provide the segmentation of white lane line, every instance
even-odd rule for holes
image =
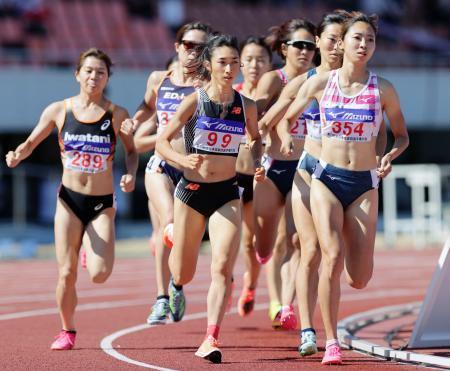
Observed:
[[[343,294],[341,298],[341,302],[356,301],[361,301],[376,298],[399,297],[412,297],[417,296],[417,290],[392,290],[387,292],[383,290],[364,292],[354,290],[354,293],[348,294]],[[128,300],[110,301],[94,303],[80,304],[77,306],[76,311],[80,311],[102,309],[114,308],[130,306],[149,305],[152,303],[149,299],[135,299],[133,300]],[[2,314],[0,314],[0,321],[24,318],[47,315],[60,313],[56,307],[51,308],[47,308],[24,311]],[[205,299],[205,295],[193,295],[189,297],[191,302],[204,302]]]
[[[168,370],[172,371],[172,369],[165,368],[155,365],[135,360],[124,355],[119,352],[114,348],[112,343],[119,338],[132,333],[144,330],[148,330],[156,326],[150,326],[146,324],[139,325],[123,329],[113,333],[107,336],[101,340],[100,346],[103,351],[109,355],[121,361],[146,368],[158,370]],[[370,298],[387,297],[392,296],[396,297],[417,295],[416,290],[393,290],[390,292],[386,292],[383,290],[365,293],[358,292],[342,296],[342,301],[362,301]],[[183,317],[183,322],[207,317],[207,312],[194,313]],[[255,304],[254,311],[266,309],[269,307],[269,303]],[[238,313],[236,308],[232,308],[226,315]],[[173,324],[171,320],[166,324]]]
[[[0,298],[0,304],[5,304],[22,303],[31,302],[54,301],[55,299],[55,293],[46,293],[42,294],[34,294],[24,295],[8,296]],[[103,296],[116,295],[135,293],[140,293],[142,290],[135,290],[123,288],[110,288],[106,289],[84,290],[77,291],[77,295],[79,298],[86,297],[86,298]]]
[[[136,300],[131,300],[113,301],[94,303],[82,304],[77,306],[76,311],[80,311],[102,309],[106,309],[122,307],[144,305],[149,304],[149,299],[138,299]],[[56,307],[54,308],[47,308],[27,311],[4,314],[0,315],[0,321],[23,318],[30,317],[40,316],[60,313]]]
[[[151,326],[146,324],[142,324],[120,330],[109,335],[102,339],[100,343],[100,346],[103,351],[114,358],[121,361],[146,368],[167,371],[174,371],[174,369],[166,368],[132,359],[120,353],[114,348],[112,343],[119,338],[132,333],[144,330],[149,330],[158,326]],[[183,316],[183,322],[193,320],[202,319],[207,317],[207,312],[199,312]],[[269,303],[261,303],[255,305],[254,309],[255,311],[269,308]],[[237,313],[237,309],[235,307],[226,313],[226,315]],[[175,323],[169,319],[166,326]]]

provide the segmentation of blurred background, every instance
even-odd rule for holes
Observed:
[[[371,69],[392,82],[398,91],[410,134],[410,147],[396,162],[395,170],[381,188],[379,232],[382,246],[398,247],[402,245],[420,247],[434,245],[441,246],[450,222],[450,150],[450,0],[242,0],[236,1],[189,0],[0,0],[0,206],[0,258],[33,257],[40,245],[54,241],[52,228],[56,191],[62,176],[56,132],[37,148],[33,155],[12,172],[4,163],[5,154],[24,140],[36,124],[42,110],[50,103],[78,93],[78,86],[74,78],[74,67],[81,51],[93,46],[101,48],[111,56],[115,65],[107,93],[110,99],[128,109],[132,116],[142,100],[148,75],[155,69],[164,69],[166,62],[174,53],[174,35],[179,26],[189,21],[198,20],[209,23],[216,30],[235,35],[241,40],[250,35],[265,36],[269,27],[296,17],[304,17],[316,23],[324,13],[339,8],[379,14],[380,21],[376,52],[371,62]],[[151,229],[148,219],[147,200],[143,183],[144,168],[150,154],[141,155],[136,191],[129,196],[117,191],[118,201],[117,238],[148,237]],[[123,156],[119,151],[116,162],[116,180],[123,170]],[[275,68],[282,61],[274,60]]]

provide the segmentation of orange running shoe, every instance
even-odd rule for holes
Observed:
[[[203,342],[196,352],[195,353],[196,356],[203,358],[212,362],[216,364],[221,363],[222,355],[220,350],[218,347],[218,342],[213,336],[209,335]]]
[[[173,244],[173,223],[169,223],[164,229],[163,236],[163,242],[167,248],[172,248]]]
[[[242,291],[241,295],[238,301],[238,312],[240,316],[244,317],[248,315],[253,311],[255,302],[255,289],[252,290],[244,287]]]

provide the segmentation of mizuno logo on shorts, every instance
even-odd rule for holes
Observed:
[[[200,185],[196,183],[189,183],[189,184],[185,186],[185,190],[186,189],[193,191],[197,191],[200,187]]]
[[[280,173],[281,175],[281,173],[286,171],[286,169],[282,169],[278,170],[276,169],[272,169],[271,171],[279,175]]]

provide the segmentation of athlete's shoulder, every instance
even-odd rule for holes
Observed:
[[[255,108],[256,110],[256,103],[253,99],[249,98],[244,95],[240,93],[239,93],[246,108],[250,108],[251,109]]]
[[[389,90],[394,88],[393,84],[388,80],[382,77],[377,75],[377,80],[379,89],[385,90]]]
[[[129,115],[127,109],[121,106],[111,103],[113,106],[113,116],[120,117],[128,117]]]
[[[325,88],[326,84],[327,84],[330,77],[334,73],[331,71],[326,71],[318,73],[308,78],[305,84],[308,84],[310,87],[322,89]]]
[[[150,73],[148,80],[148,84],[151,85],[156,86],[160,84],[163,80],[165,77],[169,75],[169,71],[164,71],[160,70],[158,71],[154,71]]]
[[[51,103],[44,109],[43,114],[45,114],[54,118],[58,117],[61,114],[65,113],[68,105],[68,99],[63,99],[65,100],[56,101]]]

